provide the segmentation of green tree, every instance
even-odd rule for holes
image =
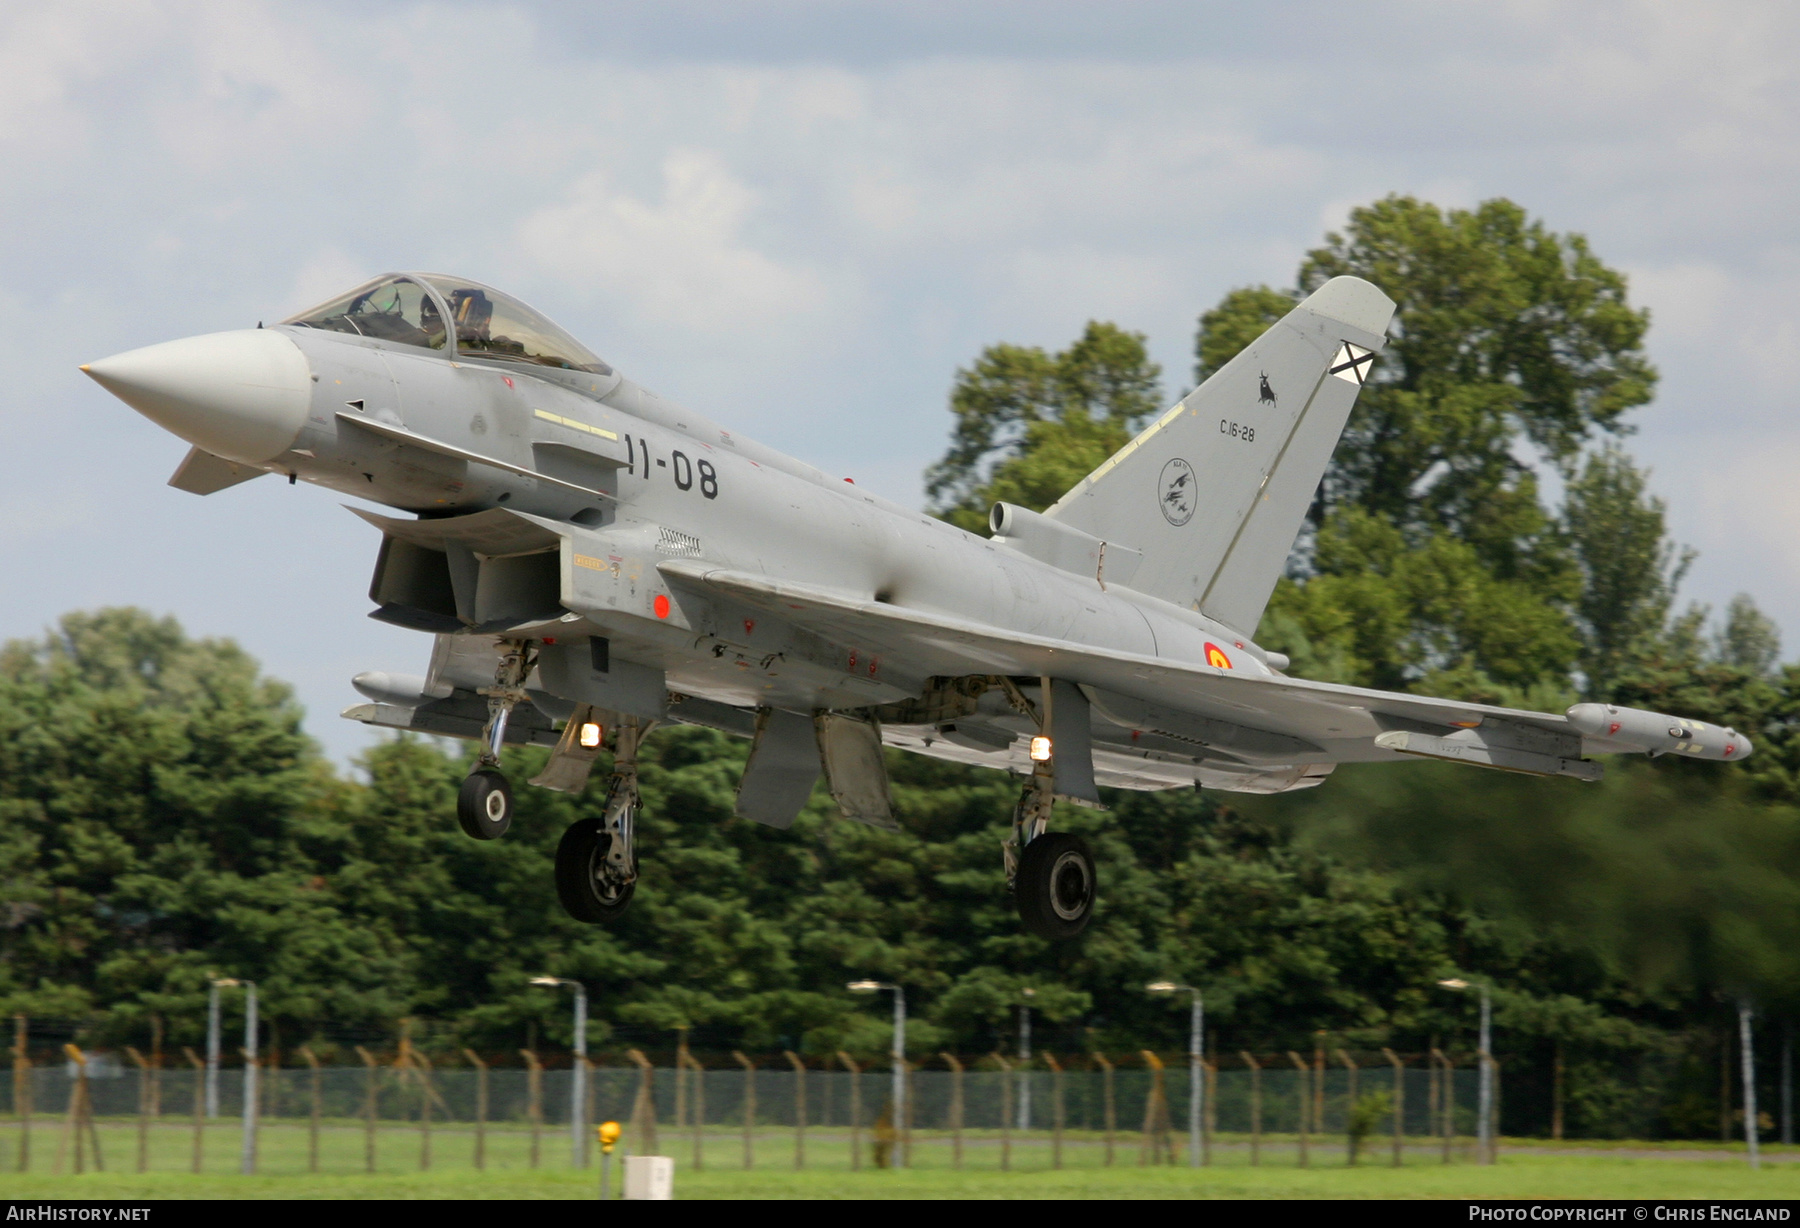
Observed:
[[[1696,554],[1690,549],[1680,549],[1666,539],[1665,502],[1648,494],[1646,477],[1619,448],[1610,446],[1590,456],[1566,490],[1563,517],[1583,583],[1575,611],[1582,642],[1580,662],[1589,698],[1605,698],[1628,663],[1650,653],[1669,632],[1670,613],[1677,588]]]
[[[1628,305],[1624,277],[1594,256],[1582,235],[1557,235],[1510,201],[1490,200],[1471,210],[1448,210],[1401,195],[1353,210],[1347,226],[1305,257],[1290,295],[1259,286],[1233,291],[1199,319],[1196,374],[1203,377],[1225,363],[1299,298],[1335,275],[1357,275],[1384,289],[1397,303],[1390,339],[1333,455],[1291,567],[1294,582],[1277,588],[1261,636],[1299,661],[1327,661],[1334,679],[1390,687],[1425,686],[1464,697],[1515,702],[1563,697],[1584,648],[1571,616],[1582,597],[1582,572],[1556,519],[1542,503],[1538,477],[1526,453],[1568,475],[1585,441],[1624,430],[1623,414],[1648,400],[1656,378],[1641,347],[1648,315]]]
[[[1003,343],[988,347],[970,368],[958,370],[949,403],[956,420],[950,450],[926,472],[926,490],[938,515],[971,531],[985,533],[988,508],[997,498],[1042,510],[1124,444],[1159,405],[1160,366],[1149,361],[1143,336],[1107,323],[1090,321],[1079,339],[1058,353]]]
[[[1743,670],[1756,677],[1766,677],[1772,672],[1780,658],[1780,635],[1776,624],[1760,611],[1748,593],[1739,593],[1729,602],[1725,622],[1720,631],[1715,650],[1717,659],[1722,663]]]

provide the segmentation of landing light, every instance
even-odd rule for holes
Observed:
[[[1052,740],[1046,736],[1039,735],[1032,738],[1030,742],[1030,759],[1035,762],[1045,762],[1050,760],[1052,756]]]
[[[583,722],[580,728],[579,735],[579,742],[582,747],[591,749],[601,746],[603,738],[603,729],[600,724],[592,722]]]

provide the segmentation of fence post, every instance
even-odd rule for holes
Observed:
[[[359,1044],[354,1049],[365,1065],[365,1171],[374,1173],[376,1165],[376,1124],[378,1085],[378,1063],[374,1056]]]
[[[1149,1164],[1173,1163],[1172,1142],[1169,1137],[1169,1113],[1164,1082],[1164,1064],[1154,1052],[1144,1049],[1141,1054],[1152,1073],[1151,1093],[1147,1101],[1143,1131],[1143,1141],[1140,1148],[1140,1165],[1145,1164],[1145,1149],[1148,1148]]]
[[[902,1056],[901,1061],[901,1077],[905,1093],[901,1108],[899,1125],[900,1131],[900,1167],[910,1168],[911,1160],[912,1135],[911,1131],[916,1103],[915,1089],[912,1077],[913,1069],[910,1063]]]
[[[580,1155],[580,1167],[587,1168],[591,1161],[591,1148],[596,1139],[596,1132],[599,1122],[597,1111],[598,1107],[597,1074],[600,1064],[584,1055],[578,1055],[577,1060],[581,1063],[584,1074],[585,1106],[584,1126],[593,1128],[583,1128]]]
[[[1383,1047],[1382,1052],[1393,1067],[1393,1125],[1392,1166],[1401,1167],[1404,1135],[1404,1062],[1391,1048]]]
[[[1288,1051],[1288,1055],[1297,1069],[1299,1084],[1299,1106],[1298,1165],[1306,1168],[1309,1164],[1309,1150],[1308,1109],[1310,1098],[1308,1085],[1311,1069],[1305,1059],[1293,1051]]]
[[[17,1154],[17,1172],[27,1172],[30,1167],[30,1146],[34,1092],[32,1084],[32,1069],[28,1054],[28,1017],[21,1014],[15,1016],[15,1042],[13,1048],[13,1083],[15,1111],[20,1117],[20,1132]]]
[[[1000,1123],[1001,1149],[1000,1167],[1003,1172],[1010,1170],[1011,1148],[1012,1081],[1012,1066],[997,1050],[991,1055],[1001,1071],[1001,1100]]]
[[[534,1170],[539,1167],[542,1124],[542,1066],[534,1051],[521,1048],[520,1053],[528,1067],[528,1118],[530,1125],[530,1146],[529,1167]]]
[[[756,1112],[755,1087],[755,1063],[741,1052],[733,1051],[733,1057],[743,1067],[745,1080],[743,1119],[744,1169],[753,1169],[754,1160],[753,1145],[753,1135]]]
[[[795,1077],[795,1170],[803,1169],[805,1160],[806,1104],[805,1097],[805,1066],[801,1058],[792,1051],[784,1051],[786,1057],[793,1069]]]
[[[705,1111],[704,1088],[704,1067],[689,1051],[686,1056],[693,1083],[692,1114],[694,1169],[703,1172],[703,1132]]]
[[[420,1118],[421,1138],[420,1171],[428,1171],[431,1166],[431,1110],[435,1093],[431,1083],[432,1064],[425,1054],[415,1050],[410,1055],[417,1065],[412,1072],[421,1087],[421,1114]]]
[[[150,1017],[152,1033],[150,1061],[151,1065],[151,1114],[154,1120],[160,1121],[161,1111],[161,1072],[163,1064],[162,1044],[164,1036],[163,1022],[160,1014],[152,1013]]]
[[[950,1113],[950,1124],[953,1148],[953,1167],[959,1171],[963,1165],[964,1091],[963,1081],[964,1067],[957,1058],[946,1052],[940,1054],[952,1073]]]
[[[1441,1120],[1434,1124],[1442,1137],[1442,1162],[1448,1164],[1452,1162],[1452,1154],[1454,1127],[1454,1066],[1449,1057],[1440,1050],[1433,1048],[1430,1053],[1439,1072],[1439,1088],[1438,1107]]]
[[[1311,1131],[1323,1135],[1327,1133],[1325,1122],[1325,1092],[1327,1061],[1325,1042],[1326,1032],[1322,1029],[1315,1033],[1316,1043],[1313,1066],[1312,1085],[1312,1098],[1313,1110],[1310,1125]]]
[[[860,1131],[861,1117],[860,1068],[847,1052],[839,1051],[837,1057],[851,1076],[849,1102],[850,1150],[850,1166],[853,1172],[861,1168],[861,1142]]]
[[[1104,1148],[1104,1166],[1111,1167],[1115,1162],[1115,1147],[1117,1123],[1114,1066],[1102,1053],[1095,1051],[1091,1056],[1102,1068]]]
[[[1347,1141],[1347,1157],[1349,1164],[1354,1165],[1357,1161],[1358,1142],[1351,1129],[1351,1118],[1357,1102],[1359,1068],[1345,1049],[1339,1048],[1337,1052],[1337,1056],[1348,1072],[1345,1122]]]
[[[92,1112],[86,1055],[74,1044],[64,1044],[64,1052],[77,1068],[76,1082],[71,1091],[67,1131],[73,1131],[75,1172],[80,1175],[84,1170],[84,1139],[90,1144],[95,1171],[104,1171],[104,1163]],[[58,1172],[61,1157],[59,1148]]]
[[[138,1069],[138,1118],[136,1171],[143,1174],[147,1169],[147,1160],[149,1117],[149,1062],[134,1048],[126,1045],[126,1051]]]
[[[641,1050],[629,1049],[627,1055],[639,1069],[640,1077],[638,1092],[634,1101],[632,1120],[633,1137],[631,1147],[631,1154],[650,1155],[657,1154],[656,1113],[653,1088],[653,1066]]]
[[[1565,1073],[1563,1041],[1559,1038],[1554,1042],[1553,1061],[1551,1131],[1552,1141],[1562,1141],[1564,1133],[1564,1085]],[[1784,1137],[1784,1142],[1792,1140]]]
[[[674,1127],[678,1131],[687,1124],[687,1098],[686,1091],[689,1053],[687,1043],[688,1027],[682,1026],[674,1029],[679,1034],[675,1058],[675,1088]]]
[[[1052,1151],[1053,1169],[1060,1170],[1063,1166],[1062,1154],[1065,1112],[1063,1069],[1052,1054],[1047,1051],[1041,1055],[1052,1072],[1053,1116],[1053,1144]]]
[[[1500,1087],[1501,1065],[1498,1060],[1490,1055],[1488,1059],[1491,1072],[1491,1091],[1490,1110],[1492,1114],[1489,1131],[1489,1149],[1486,1164],[1496,1164],[1500,1147],[1499,1125],[1501,1117],[1500,1102]]]
[[[319,1061],[308,1045],[303,1045],[297,1050],[310,1069],[310,1098],[308,1152],[308,1171],[315,1174],[318,1170],[319,1135],[322,1106],[322,1074]]]
[[[1251,1072],[1250,1112],[1251,1120],[1251,1135],[1250,1162],[1252,1166],[1258,1166],[1260,1162],[1260,1146],[1262,1129],[1261,1066],[1254,1056],[1247,1051],[1241,1051],[1240,1055]]]
[[[193,1069],[194,1084],[193,1093],[193,1134],[191,1171],[196,1174],[202,1172],[205,1116],[205,1062],[189,1047],[184,1047],[183,1051]]]
[[[485,1169],[485,1129],[489,1107],[488,1065],[473,1051],[465,1047],[461,1053],[477,1070],[476,1095],[476,1111],[473,1164],[478,1171]]]
[[[1206,1098],[1202,1124],[1202,1164],[1209,1166],[1211,1159],[1211,1148],[1216,1127],[1217,1115],[1217,1063],[1212,1060],[1203,1060],[1203,1072],[1205,1083]]]

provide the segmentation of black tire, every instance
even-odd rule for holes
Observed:
[[[635,890],[635,880],[619,888],[602,873],[612,837],[603,833],[600,819],[584,819],[570,825],[559,842],[555,860],[555,880],[558,897],[566,912],[577,921],[593,924],[610,922],[620,917],[628,908]]]
[[[499,838],[509,829],[514,813],[512,790],[504,775],[493,768],[481,768],[467,776],[459,791],[457,810],[459,824],[466,835],[478,840],[491,840]]]
[[[1097,872],[1090,849],[1083,838],[1070,833],[1047,833],[1029,842],[1021,856],[1016,876],[1016,902],[1024,929],[1032,935],[1051,940],[1066,940],[1078,936],[1088,925],[1097,895]]]

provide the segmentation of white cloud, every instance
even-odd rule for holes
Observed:
[[[813,314],[826,304],[830,295],[824,278],[806,267],[784,263],[748,245],[743,232],[757,204],[756,193],[732,175],[722,159],[708,150],[673,150],[662,163],[663,191],[661,201],[646,201],[614,189],[603,171],[590,172],[574,183],[560,202],[531,212],[519,222],[516,233],[521,248],[540,269],[558,279],[625,302],[652,321],[715,337],[739,330],[765,331],[773,319]]]

